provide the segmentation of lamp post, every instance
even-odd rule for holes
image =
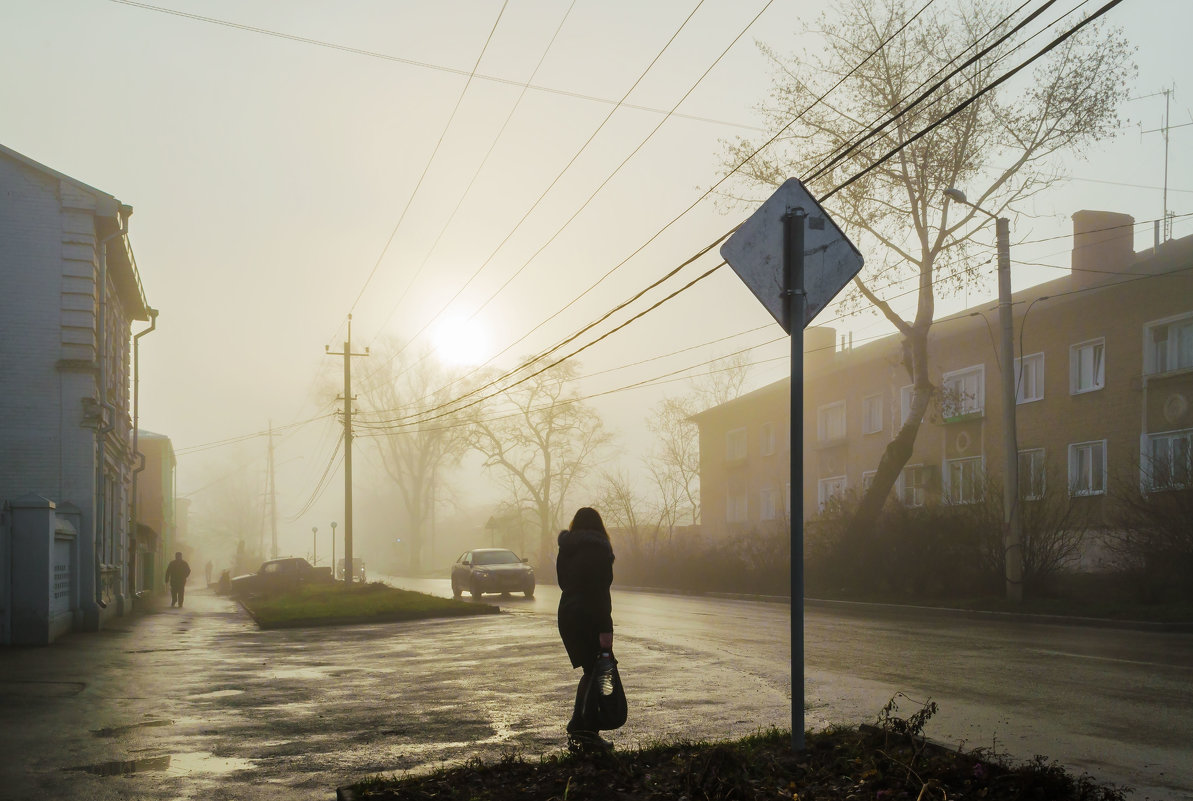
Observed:
[[[331,522],[332,536],[331,565],[333,572],[333,576],[334,578],[336,568],[335,555],[335,544],[337,523],[334,521]]]
[[[962,190],[950,188],[944,191],[945,198],[971,207],[995,220],[997,242],[1001,369],[1003,412],[1004,477],[1003,500],[1006,596],[1010,601],[1021,602],[1023,597],[1023,537],[1021,511],[1019,503],[1018,459],[1016,419],[1016,385],[1014,365],[1013,330],[1009,246],[1009,218],[998,217],[968,200]]]
[[[317,566],[317,553],[316,542],[317,526],[312,526],[312,563]]]

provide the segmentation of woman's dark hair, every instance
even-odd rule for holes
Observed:
[[[596,531],[608,537],[607,533],[600,515],[595,509],[588,507],[582,507],[575,514],[570,525],[569,530],[573,531],[582,530],[587,530]]]
[[[600,515],[595,509],[588,507],[582,507],[575,514],[569,527],[570,531],[584,530],[598,532],[609,545],[611,558],[614,559],[611,542]]]

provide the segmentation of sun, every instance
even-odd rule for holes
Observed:
[[[491,346],[489,334],[483,326],[476,321],[456,317],[445,320],[435,327],[432,337],[435,353],[443,363],[452,366],[473,366],[481,364],[489,357]]]

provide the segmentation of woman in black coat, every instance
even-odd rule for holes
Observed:
[[[609,538],[599,513],[585,506],[577,511],[568,530],[561,532],[558,539],[559,548],[556,567],[557,578],[561,593],[558,614],[558,628],[573,668],[583,667],[583,674],[578,685],[572,718],[566,727],[571,742],[577,734],[598,740],[594,724],[582,719],[581,708],[599,653],[612,650],[613,636],[610,593],[614,556]]]

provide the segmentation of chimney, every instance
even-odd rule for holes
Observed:
[[[804,330],[805,371],[810,371],[822,369],[831,363],[836,349],[836,333],[834,328],[826,326],[812,326]]]
[[[1135,262],[1134,243],[1134,218],[1129,215],[1108,211],[1083,210],[1073,213],[1074,235],[1071,268],[1073,280],[1080,284],[1100,282],[1108,277],[1106,273],[1131,271]]]

